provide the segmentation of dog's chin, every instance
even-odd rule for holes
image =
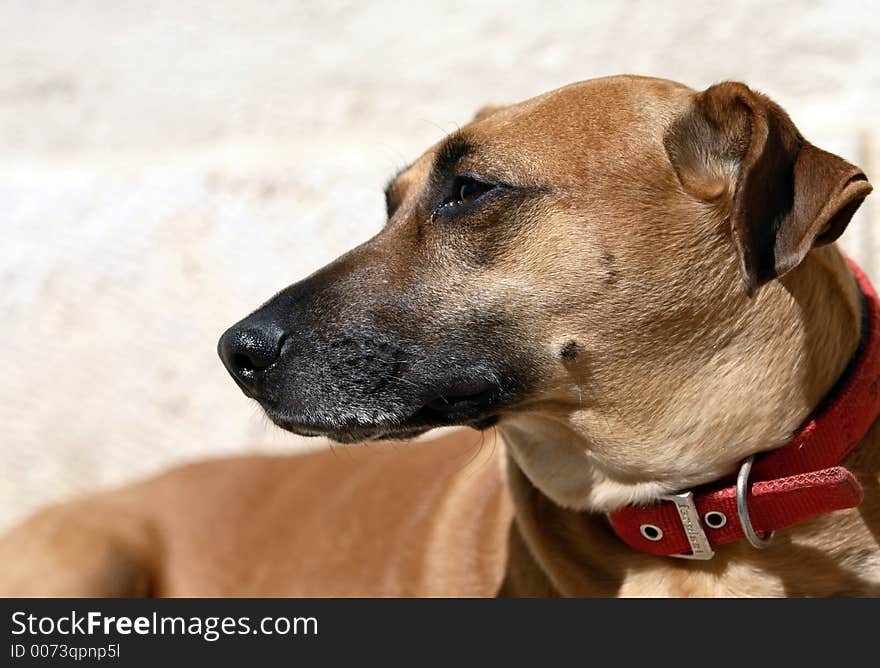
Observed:
[[[339,443],[351,443],[387,440],[410,440],[438,427],[465,426],[480,430],[494,426],[499,420],[498,406],[489,401],[485,406],[473,399],[460,402],[448,402],[439,409],[429,403],[399,417],[389,416],[374,421],[348,418],[343,419],[331,412],[312,411],[308,416],[274,406],[263,405],[264,412],[274,424],[287,431],[306,437],[323,437]]]
[[[403,428],[399,426],[371,425],[359,425],[355,427],[339,427],[328,425],[304,424],[286,419],[278,419],[269,417],[278,426],[286,430],[299,435],[309,437],[323,437],[340,444],[348,444],[389,440],[409,440],[417,437],[431,429],[430,427],[418,428]]]

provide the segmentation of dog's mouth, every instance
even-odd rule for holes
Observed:
[[[471,418],[474,413],[480,413],[487,407],[491,406],[500,392],[499,388],[492,382],[484,380],[467,380],[457,382],[449,386],[428,401],[418,412],[429,418],[450,419],[462,418],[466,419]]]
[[[445,385],[442,390],[431,392],[428,399],[419,402],[408,410],[395,410],[371,416],[369,410],[359,411],[356,406],[347,406],[344,412],[337,410],[292,410],[281,403],[259,400],[267,416],[279,427],[302,436],[328,438],[339,443],[352,443],[360,441],[395,440],[408,440],[435,428],[449,426],[468,426],[479,430],[486,429],[497,423],[500,409],[506,403],[504,392],[493,381],[468,379]]]

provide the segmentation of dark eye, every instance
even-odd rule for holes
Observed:
[[[441,206],[445,207],[450,206],[461,206],[469,204],[475,201],[486,193],[495,188],[494,184],[483,182],[471,177],[460,176],[455,178],[453,183],[451,196],[446,199]]]

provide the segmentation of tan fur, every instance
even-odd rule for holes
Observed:
[[[704,125],[686,126],[695,111],[731,104],[730,89],[766,114],[765,125],[791,122],[739,84],[701,94],[671,82],[632,76],[589,81],[480,115],[462,131],[482,149],[460,166],[547,191],[510,215],[530,223],[510,227],[496,261],[478,271],[451,273],[441,251],[423,264],[421,278],[444,288],[435,308],[439,319],[469,304],[504,307],[540,354],[541,387],[504,413],[496,432],[459,431],[428,443],[372,446],[289,458],[243,458],[194,465],[132,487],[44,511],[0,540],[0,593],[60,595],[493,595],[652,596],[880,595],[880,427],[875,426],[845,463],[863,482],[866,496],[861,508],[823,516],[778,533],[772,548],[760,553],[743,542],[724,547],[713,562],[699,563],[648,556],[625,547],[608,528],[605,511],[718,479],[748,455],[781,446],[828,391],[856,350],[860,320],[858,289],[839,251],[832,244],[801,253],[841,229],[870,188],[853,166],[812,147],[804,155],[834,169],[799,165],[798,196],[783,249],[787,264],[761,266],[755,229],[730,229],[743,206],[742,169],[759,163],[754,142],[758,122],[739,109],[709,119],[729,128],[714,150],[700,136]],[[361,252],[366,258],[405,246],[413,240],[419,190],[428,177],[434,148],[398,178],[391,190],[396,207],[385,232]],[[560,362],[559,347],[573,340],[579,354]],[[791,126],[780,145],[788,151],[797,133]],[[405,282],[413,273],[403,265],[391,278]]]
[[[512,511],[499,468],[502,445],[492,434],[469,431],[459,431],[425,443],[389,443],[319,452],[298,457],[247,457],[204,462],[177,469],[150,481],[43,511],[0,541],[3,595],[103,596],[118,595],[189,596],[492,596],[503,577],[506,535]]]

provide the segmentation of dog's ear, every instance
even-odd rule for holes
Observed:
[[[504,108],[504,105],[485,105],[477,110],[473,117],[471,122],[480,121],[490,116],[496,112]]]
[[[739,83],[726,82],[711,87],[695,96],[692,107],[672,124],[664,139],[667,152],[682,185],[691,195],[720,207],[728,218],[746,290],[751,296],[758,287],[796,267],[813,247],[832,242],[840,236],[863,200],[872,189],[862,171],[844,160],[805,141],[785,112],[768,98]]]

